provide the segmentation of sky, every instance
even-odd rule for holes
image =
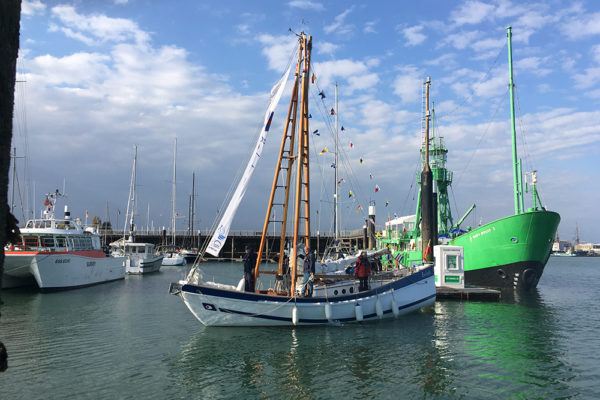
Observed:
[[[178,231],[188,229],[192,176],[195,172],[195,229],[208,229],[213,224],[240,169],[244,168],[259,135],[271,88],[280,79],[297,43],[297,33],[305,32],[313,37],[312,68],[317,81],[310,88],[311,133],[311,169],[312,231],[332,231],[334,125],[329,110],[334,107],[336,82],[338,86],[339,161],[341,229],[362,228],[370,201],[375,202],[378,226],[389,217],[415,214],[415,181],[423,132],[423,82],[431,76],[431,100],[435,111],[434,128],[448,148],[447,168],[454,172],[449,201],[455,221],[474,203],[476,208],[462,225],[476,226],[514,213],[506,27],[512,25],[517,145],[524,172],[537,171],[537,188],[545,208],[561,213],[560,239],[573,240],[578,226],[581,241],[600,242],[600,5],[595,1],[388,1],[223,1],[217,2],[140,0],[66,1],[23,0],[13,139],[17,157],[15,209],[18,220],[39,214],[46,194],[59,188],[74,217],[97,216],[121,227],[126,213],[134,150],[137,145],[137,224],[139,228],[170,226],[175,137],[177,141],[176,218]],[[289,80],[253,178],[232,226],[232,230],[261,230],[292,86]]]

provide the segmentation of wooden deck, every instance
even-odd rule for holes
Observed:
[[[474,300],[497,301],[501,298],[501,291],[499,290],[476,287],[455,288],[447,287],[436,287],[436,299],[439,300],[453,299],[458,300]]]

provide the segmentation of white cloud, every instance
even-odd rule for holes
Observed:
[[[581,74],[581,73],[573,75],[573,79],[575,80],[575,84],[576,88],[583,89],[588,89],[600,82],[600,67],[596,67],[594,68],[589,68],[585,69],[585,73]]]
[[[324,32],[328,34],[334,32],[334,30],[336,34],[344,34],[348,33],[353,29],[353,25],[344,25],[345,20],[348,15],[353,11],[354,7],[351,7],[335,17],[334,22],[330,25],[328,25],[323,28]]]
[[[400,97],[403,103],[418,101],[420,101],[424,79],[420,70],[414,66],[406,66],[399,69],[399,74],[395,79],[392,86],[394,94]]]
[[[571,18],[563,25],[562,30],[568,38],[574,40],[589,36],[600,34],[600,12],[588,14],[583,13],[580,15],[575,16]]]
[[[403,35],[406,39],[406,46],[414,46],[418,45],[422,43],[427,39],[426,35],[422,33],[423,28],[422,24],[417,26],[409,27],[402,30]]]
[[[275,36],[264,34],[258,37],[259,42],[263,45],[262,53],[267,57],[269,68],[278,72],[283,72],[287,66],[293,51],[297,46],[297,39],[289,35],[275,37]]]
[[[317,53],[322,54],[327,54],[333,56],[336,51],[338,50],[339,46],[330,42],[319,42],[314,44],[316,45],[312,47],[314,48],[312,49],[316,49]]]
[[[363,28],[363,32],[366,33],[376,33],[376,32],[375,28],[379,21],[377,20],[373,20],[375,21],[368,21],[365,23],[365,27]]]
[[[101,43],[112,42],[124,42],[133,38],[139,44],[146,43],[149,39],[149,35],[145,32],[139,29],[138,25],[130,20],[119,18],[112,18],[99,14],[87,16],[77,13],[74,7],[65,5],[52,7],[52,14],[59,19],[64,26],[56,27],[61,30],[68,36],[88,44],[95,42]]]
[[[350,93],[357,90],[364,90],[374,87],[379,81],[379,77],[376,73],[370,72],[369,67],[363,61],[355,61],[347,59],[323,62],[314,64],[314,68],[320,87],[325,88],[333,86],[334,82],[340,79],[345,79],[345,89]]]
[[[21,13],[24,15],[29,15],[29,16],[37,14],[43,14],[46,9],[46,5],[39,0],[23,0],[21,6]]]
[[[326,8],[320,3],[309,0],[293,0],[288,3],[289,7],[311,10],[322,11]]]
[[[460,8],[452,12],[450,18],[452,20],[459,26],[467,24],[476,24],[480,23],[491,15],[494,9],[493,5],[488,4],[477,1],[467,1],[460,6]]]

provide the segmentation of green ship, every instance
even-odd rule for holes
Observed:
[[[536,171],[529,174],[531,181],[524,184],[521,163],[517,156],[514,107],[514,91],[512,67],[511,28],[507,27],[509,61],[512,150],[515,214],[472,229],[468,227],[464,230],[459,227],[476,205],[471,206],[464,216],[454,223],[450,209],[448,197],[448,188],[452,182],[452,172],[446,169],[447,150],[441,137],[435,135],[435,130],[429,146],[429,161],[433,177],[434,218],[434,226],[438,228],[435,237],[440,243],[464,247],[465,285],[498,288],[514,288],[528,290],[536,287],[550,255],[554,238],[560,219],[559,214],[545,209],[542,205],[536,186]],[[421,239],[421,190],[419,192],[415,216],[400,217],[387,223],[385,231],[379,234],[378,247],[388,247],[392,255],[382,262],[387,267],[401,266],[408,267],[422,264],[428,253],[435,243],[424,243]],[[531,206],[525,209],[525,193],[529,193],[531,198]],[[423,163],[425,163],[425,150],[421,149]],[[421,184],[419,172],[417,174],[417,183]]]

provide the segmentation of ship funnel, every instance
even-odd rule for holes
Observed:
[[[70,213],[68,209],[68,207],[66,204],[64,207],[64,217],[66,220],[70,220],[71,219],[70,217]]]

